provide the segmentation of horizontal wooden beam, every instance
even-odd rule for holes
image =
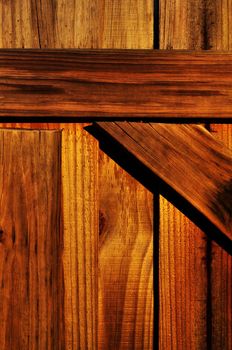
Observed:
[[[230,250],[232,247],[232,152],[217,140],[202,126],[197,126],[153,123],[125,122],[101,122],[96,125],[104,131],[115,141],[115,140],[137,159],[143,165],[164,181],[211,223],[211,227],[215,227],[217,232],[217,239],[221,242],[226,239],[226,244],[230,244]]]
[[[232,53],[206,53],[171,51],[137,50],[101,50],[97,51],[77,50],[0,50],[0,116],[5,117],[13,116],[24,117],[56,117],[103,118],[107,120],[113,118],[159,118],[163,117],[180,119],[205,118],[232,118]]]

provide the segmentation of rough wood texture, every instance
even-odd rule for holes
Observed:
[[[160,306],[159,339],[159,349],[163,350],[170,349],[207,349],[206,319],[207,307],[207,277],[205,265],[205,240],[201,230],[196,227],[183,213],[179,211],[169,202],[164,197],[160,196],[160,242],[159,273],[160,279],[159,283],[160,289],[160,294],[159,298]]]
[[[110,237],[114,236],[114,240],[108,242],[107,247],[101,242],[99,261],[100,276],[99,283],[100,296],[99,301],[99,322],[102,326],[99,330],[99,342],[103,345],[99,349],[107,349],[107,343],[113,341],[108,339],[108,335],[104,330],[112,328],[117,331],[114,335],[114,349],[118,349],[120,338],[122,343],[127,344],[127,349],[133,349],[133,345],[138,348],[151,349],[153,336],[152,329],[152,314],[153,288],[151,280],[152,252],[151,245],[153,233],[152,228],[152,195],[140,184],[130,176],[103,152],[101,152],[99,181],[100,191],[100,228],[107,231]],[[153,40],[153,1],[131,0],[107,1],[98,0],[94,1],[58,0],[54,2],[36,2],[35,12],[38,22],[34,16],[33,7],[34,2],[28,0],[26,10],[17,15],[19,22],[18,26],[12,25],[6,34],[6,23],[16,23],[16,17],[15,3],[20,9],[21,1],[5,3],[4,12],[0,6],[0,13],[3,18],[2,25],[5,34],[0,36],[2,41],[1,47],[81,48],[152,48]],[[70,250],[72,255],[68,256],[70,236],[65,230],[64,243],[64,274],[65,288],[68,293],[65,298],[66,302],[72,298],[74,309],[78,308],[75,289],[78,283],[69,276],[76,276],[76,267],[74,263],[77,259],[74,245]],[[78,342],[77,314],[74,310],[67,312],[68,304],[65,305],[66,339],[67,349],[76,349]],[[14,127],[62,128],[64,141],[68,136],[71,130],[76,130],[77,138],[81,137],[82,124],[50,124],[38,123],[5,123],[5,127]],[[129,238],[134,241],[139,240],[144,250],[149,247],[143,267],[138,265],[141,260],[140,249],[134,250]],[[114,254],[117,264],[111,265],[116,277],[114,284],[110,283],[112,276],[109,264],[106,257],[107,248],[109,253],[109,262],[111,262],[110,253]],[[85,134],[86,155],[92,157],[89,152],[97,147],[97,143],[91,145],[93,138]],[[135,205],[127,209],[127,215],[124,215],[128,202],[127,197],[133,197]],[[81,161],[79,153],[78,158],[78,167],[87,162],[84,153]],[[86,181],[93,176],[97,179],[96,169],[91,166],[92,172]],[[80,323],[81,333],[85,338],[85,322]],[[114,225],[116,218],[122,216],[121,224]],[[118,246],[124,247],[126,256],[122,256]],[[109,208],[109,198],[118,205]],[[142,222],[139,231],[136,225],[139,216]],[[118,284],[122,286],[122,291],[115,292],[115,288]],[[72,165],[69,157],[66,162],[72,170]],[[141,285],[138,292],[135,284],[140,281]],[[75,208],[70,208],[73,203],[69,203],[70,213],[74,212]],[[108,309],[102,309],[102,303],[107,304]],[[127,223],[129,216],[131,221],[129,230]],[[122,311],[125,307],[126,312],[122,320]],[[92,251],[92,263],[96,253]],[[101,253],[104,257],[104,263],[101,263]],[[88,206],[84,198],[83,207]],[[124,271],[120,270],[120,266],[125,266]],[[65,175],[69,170],[64,170],[64,160],[63,169]],[[85,315],[80,315],[83,322]],[[132,303],[138,307],[131,308]],[[104,217],[105,210],[109,215]],[[100,292],[104,287],[104,295]],[[123,297],[127,289],[126,299]],[[64,188],[68,191],[67,183]],[[90,141],[90,147],[86,146]],[[95,238],[96,232],[92,232]],[[94,212],[90,209],[88,213]]]
[[[149,0],[146,1],[142,0],[136,0],[132,1],[128,0],[117,0],[119,1],[106,0],[103,7],[100,0],[98,0],[95,9],[97,8],[101,18],[99,23],[98,21],[98,31],[94,46],[99,48],[132,49],[151,49],[153,44],[153,1]],[[88,22],[87,26],[88,30],[90,26]],[[91,4],[91,1],[86,1]]]
[[[63,303],[64,321],[64,329],[60,331],[65,340],[64,348],[68,350],[85,349],[95,349],[97,345],[97,267],[98,215],[98,209],[96,205],[97,185],[98,151],[98,144],[83,128],[83,124],[35,123],[22,123],[10,123],[0,124],[6,127],[50,129],[62,129],[62,162],[63,184],[64,224],[64,240],[63,266],[65,298]],[[89,30],[93,25],[93,20],[95,16],[95,10],[91,11],[90,1],[62,0],[52,1],[48,0],[38,1],[27,0],[23,1],[17,0],[0,2],[0,48],[72,48],[84,47],[82,40],[82,22],[89,17]],[[80,219],[84,211],[84,220]],[[94,27],[92,33],[96,33]]]
[[[151,350],[153,341],[153,274],[152,270],[153,258],[153,195],[102,151],[99,164],[100,216],[99,287],[99,350],[127,350],[138,349]],[[138,49],[152,48],[153,42],[153,1],[135,0],[120,0],[116,1],[106,0],[103,7],[99,10],[101,14],[97,20],[98,28],[97,34],[92,42],[89,33],[92,26],[91,22],[82,21],[82,40],[88,36],[88,44],[98,48],[115,49],[131,48]],[[102,4],[100,0],[95,8]],[[86,2],[92,4],[91,0]]]
[[[102,183],[101,192],[100,233],[100,242],[99,265],[100,269],[99,292],[99,349],[152,349],[153,331],[153,263],[152,256],[153,250],[152,229],[153,223],[152,200],[152,194],[146,190],[130,176],[116,165],[112,166],[112,160],[108,160],[102,155],[104,166],[101,170],[101,179]]]
[[[232,71],[231,54],[216,53],[212,54],[175,52],[143,51],[76,51],[72,50],[68,53],[63,51],[13,51],[1,50],[0,55],[1,68],[0,73],[0,116],[38,116],[103,117],[107,119],[111,117],[124,118],[144,117],[191,118],[205,118],[217,115],[217,118],[231,118],[232,112]]]
[[[231,9],[232,5],[231,1],[223,0],[218,1],[212,0],[190,0],[162,0],[160,10],[160,39],[161,49],[194,49],[231,50],[232,45],[231,34]],[[231,349],[231,332],[232,328],[231,323],[231,288],[232,284],[231,269],[231,257],[215,244],[208,241],[205,248],[205,258],[204,255],[204,248],[200,254],[198,260],[202,257],[206,263],[207,289],[207,326],[207,344],[198,348],[227,349]],[[207,128],[211,130],[212,135],[224,141],[227,146],[230,146],[230,140],[232,133],[231,125],[208,125]],[[188,234],[187,230],[184,229],[182,236]],[[191,252],[186,248],[186,257]],[[178,214],[175,215],[177,223],[178,221]],[[203,293],[200,299],[204,299]],[[163,233],[166,235],[166,229]]]
[[[160,227],[160,311],[160,349],[165,350],[169,348],[178,349],[206,349],[211,347],[211,301],[209,281],[210,277],[210,243],[205,234],[165,199],[161,196],[160,219],[163,224]],[[161,0],[160,5],[160,49],[199,50],[209,48],[209,25],[211,28],[210,10],[212,1],[198,0]],[[170,290],[170,294],[166,295],[166,290]],[[171,243],[167,242],[167,234]],[[173,280],[172,276],[180,276]]]
[[[108,122],[101,122],[96,125],[105,131],[138,159],[143,164],[170,186],[198,210],[214,225],[221,231],[219,238],[224,239],[232,246],[232,217],[231,213],[232,203],[232,152],[217,141],[203,127],[183,125],[161,124],[118,122],[106,123]]]
[[[119,1],[105,0],[106,1],[98,0],[94,1],[88,0],[58,0],[54,1],[48,0],[37,1],[31,0],[15,0],[0,2],[0,14],[1,18],[0,33],[0,47],[27,48],[35,47],[48,48],[72,48],[76,47],[87,48],[124,48],[151,48],[153,41],[153,18],[152,14],[153,8],[153,1],[134,0],[132,3],[130,0]]]
[[[63,256],[64,284],[65,296],[63,305],[64,309],[65,345],[67,349],[87,348],[92,349],[97,349],[97,292],[98,284],[97,280],[98,260],[98,211],[99,211],[97,198],[98,188],[98,142],[85,131],[82,124],[37,123],[0,123],[1,127],[8,128],[19,128],[31,129],[36,128],[53,130],[58,129],[62,129],[62,141],[61,145],[62,153],[62,165],[63,219],[64,230],[63,237],[64,249]]]
[[[65,307],[66,349],[97,349],[97,309],[98,301],[97,297],[98,245],[98,175],[98,146],[97,141],[92,138],[78,126],[71,128],[63,130],[62,147],[62,165],[64,228],[64,264],[65,276],[64,280],[65,290]]]
[[[215,350],[220,348],[228,350],[232,349],[232,316],[231,312],[232,308],[232,258],[213,242],[212,243],[211,252],[212,250],[211,258],[210,283],[212,303],[212,320],[211,324],[212,334],[212,349]],[[222,1],[212,1],[211,9],[210,21],[208,21],[208,35],[210,47],[214,50],[231,50],[232,46],[231,15],[232,1],[220,0]],[[210,129],[213,135],[214,136],[222,141],[227,147],[232,148],[232,125],[211,125]]]
[[[232,4],[230,0],[175,0],[162,0],[160,3],[160,49],[170,49],[207,50],[211,49],[216,50],[232,50],[231,12]]]
[[[63,349],[64,345],[63,332],[63,303],[64,293],[61,258],[63,249],[62,234],[60,226],[61,212],[61,133],[56,131],[30,131],[0,130],[0,190],[1,194],[0,209],[1,213],[0,224],[0,282],[1,286],[0,293],[0,349]]]
[[[40,37],[38,27],[39,13],[38,15],[37,9],[36,2],[32,0],[24,0],[23,2],[19,0],[13,1],[0,1],[0,16],[1,20],[0,31],[0,48],[35,48],[40,47]]]
[[[211,252],[212,250],[211,265],[211,275],[210,282],[212,302],[212,350],[221,349],[219,348],[228,350],[232,348],[232,276],[232,257],[229,255],[217,245],[213,241],[212,243]],[[212,125],[210,129],[213,136],[223,142],[228,147],[232,150],[232,125],[227,125]]]

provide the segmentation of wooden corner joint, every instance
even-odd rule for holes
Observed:
[[[132,50],[4,50],[0,51],[0,117],[6,118],[11,117],[33,118],[48,117],[74,118],[73,121],[82,121],[88,119],[95,121],[104,120],[97,124],[132,154],[151,171],[158,176],[197,209],[231,243],[232,239],[232,158],[231,152],[214,139],[206,130],[199,126],[157,124],[158,120],[186,121],[209,120],[213,117],[221,121],[225,119],[232,120],[232,53],[224,53],[176,51]],[[126,122],[115,122],[120,119]],[[142,120],[148,123],[138,123]],[[134,124],[131,120],[139,121]]]
[[[210,230],[217,232],[213,237],[232,254],[232,152],[212,136],[203,126],[151,123],[127,122],[99,122],[96,126],[104,131],[108,136],[122,146],[125,151],[133,155],[140,163],[144,167],[167,184],[173,189],[193,207],[201,214],[201,218],[206,219],[210,224]]]

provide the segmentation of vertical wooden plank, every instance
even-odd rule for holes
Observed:
[[[128,0],[124,1],[98,0],[94,1],[60,0],[55,1],[49,0],[44,0],[40,2],[33,0],[26,0],[24,9],[20,8],[20,0],[1,5],[0,11],[4,20],[2,23],[2,33],[4,33],[4,28],[9,28],[6,38],[2,35],[1,47],[21,47],[76,48],[151,48],[153,41],[153,5],[152,1],[136,0],[133,3]],[[26,43],[22,42],[23,38]]]
[[[205,1],[201,0],[196,1],[162,0],[161,5],[161,11],[160,24],[162,48],[195,49],[231,50],[232,44],[231,20],[232,10],[232,2],[225,0],[209,0]],[[207,347],[214,349],[231,349],[232,345],[231,341],[232,337],[232,319],[231,315],[232,283],[231,267],[232,261],[231,257],[215,244],[208,241],[206,247],[207,269],[207,313],[208,317],[207,326]],[[229,147],[231,147],[232,125],[207,125],[213,134],[222,141]]]
[[[38,23],[38,19],[36,11],[36,2],[32,0],[28,0],[22,1],[18,0],[14,0],[6,1],[4,0],[0,2],[0,48],[36,48],[40,46],[39,41]]]
[[[71,40],[70,32],[74,33],[73,40],[73,46],[84,48],[152,48],[153,38],[153,1],[135,0],[132,2],[129,0],[110,0],[82,1],[70,0],[65,2],[59,0],[58,5],[57,16],[58,20],[57,22],[58,32],[65,31],[64,37],[69,41]]]
[[[108,159],[108,165],[105,160],[104,166],[101,170],[101,176],[104,177],[106,186],[101,189],[101,204],[100,221],[100,242],[99,265],[100,269],[99,290],[100,295],[99,312],[99,349],[151,349],[152,343],[152,328],[153,308],[152,279],[153,275],[152,268],[152,222],[153,218],[152,205],[152,195],[115,164],[111,165],[112,160]]]
[[[212,349],[224,349],[228,350],[232,348],[232,257],[225,252],[216,244],[212,241],[211,254],[211,271],[210,276],[212,316],[211,326],[212,330]],[[232,46],[232,34],[231,30],[232,20],[232,0],[225,0],[215,1],[215,0],[211,2],[210,26],[208,26],[208,35],[210,42],[210,47],[214,50],[231,50]],[[210,125],[209,128],[215,137],[221,140],[224,144],[230,148],[232,148],[232,124],[227,125]]]
[[[215,8],[217,1],[213,0],[196,0],[198,1],[190,0],[160,0],[160,49],[189,49],[193,50],[208,49],[212,48],[212,40],[215,30]]]
[[[98,249],[98,208],[97,204],[98,182],[98,143],[93,137],[83,130],[84,124],[57,124],[37,123],[36,127],[42,129],[63,129],[62,136],[62,167],[63,223],[64,230],[63,235],[64,250],[63,257],[64,301],[63,305],[64,319],[64,327],[59,331],[64,334],[65,344],[65,349],[97,349],[97,287],[98,283],[97,278],[98,265],[97,261]],[[41,1],[29,0],[22,1],[17,0],[13,1],[1,1],[0,6],[0,16],[2,20],[0,26],[0,48],[84,48],[91,47],[99,26],[100,14],[95,12],[95,4],[89,1],[65,0],[45,0]],[[3,123],[4,127],[31,128],[35,127],[33,123]],[[96,22],[96,28],[92,24]]]
[[[74,23],[70,21],[72,25],[72,32],[70,29],[67,33],[66,26],[62,27],[57,25],[60,21],[57,16],[59,8],[63,8],[68,7],[69,15],[65,11],[66,17],[69,16],[72,9],[70,1],[62,0],[55,1],[51,0],[35,1],[37,0],[26,0],[22,1],[18,0],[12,0],[6,1],[4,0],[0,2],[0,16],[1,20],[0,29],[0,47],[5,48],[59,48],[64,40],[67,42],[66,36],[69,35],[71,41],[73,37],[74,27]],[[72,1],[74,5],[76,1]],[[67,47],[74,47],[71,45]]]
[[[61,147],[62,157],[62,172],[63,234],[63,242],[64,246],[63,259],[64,283],[64,303],[62,304],[64,309],[65,349],[97,349],[97,334],[98,300],[97,293],[98,279],[97,275],[98,263],[98,214],[99,210],[98,201],[98,142],[83,129],[84,124],[77,124],[67,123],[63,124],[55,123],[23,123],[23,128],[30,129],[37,127],[41,129],[62,129],[62,143]],[[0,126],[10,128],[22,128],[22,123],[2,123]]]
[[[63,337],[63,312],[62,307],[64,295],[61,258],[63,249],[62,234],[60,230],[61,206],[61,133],[56,131],[30,131],[0,130],[0,190],[1,194],[0,207],[1,216],[0,221],[0,319],[0,349],[8,349],[63,349],[64,344]]]
[[[208,310],[210,305],[207,301],[209,294],[208,284],[209,274],[208,258],[209,253],[209,244],[206,235],[186,217],[161,196],[160,215],[160,349],[206,349],[209,343],[209,330],[210,323]],[[207,4],[211,1],[197,0],[161,0],[160,5],[160,49],[201,49],[208,48],[209,44],[207,27],[209,23],[208,18],[209,14]]]
[[[228,350],[232,349],[232,257],[216,244],[213,241],[212,246],[211,269],[211,286],[212,308],[212,349],[224,349]],[[211,131],[215,137],[222,141],[226,146],[232,149],[232,124],[216,125],[211,125]]]
[[[153,316],[152,307],[153,298],[152,273],[152,241],[153,211],[152,207],[153,197],[147,190],[103,152],[101,152],[99,166],[100,229],[99,252],[99,292],[98,349],[124,349],[144,349],[148,350],[152,348],[153,324],[152,320]],[[93,2],[89,0],[77,3],[75,10],[76,15],[78,32],[75,38],[78,47],[105,48],[152,48],[153,42],[153,1],[136,0],[132,2],[128,0],[111,1],[111,0]]]
[[[64,264],[65,306],[65,349],[97,349],[97,278],[98,256],[98,199],[97,195],[98,181],[98,143],[77,125],[63,131],[62,148],[63,211],[64,221],[64,253],[63,260]]]

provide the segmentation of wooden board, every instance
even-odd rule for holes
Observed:
[[[219,231],[217,239],[225,242],[232,255],[232,220],[231,216],[232,198],[232,153],[219,142],[214,139],[203,127],[196,126],[165,124],[156,124],[132,122],[115,122],[109,123],[105,122],[101,122],[96,125],[106,132],[108,136],[113,138],[147,168],[160,178],[185,199],[194,207],[203,214],[204,218],[211,222]]]
[[[99,173],[100,224],[99,278],[99,350],[127,350],[138,349],[151,350],[153,343],[153,210],[153,195],[141,184],[130,175],[112,159],[112,151],[107,157],[105,150],[100,152]],[[82,20],[82,40],[88,37],[88,44],[95,48],[118,49],[139,49],[152,48],[153,42],[153,1],[133,0],[120,0],[116,1],[106,0],[103,8],[101,0],[95,6],[96,13],[102,13],[97,19],[98,26],[94,39],[90,40],[89,36],[92,26],[92,22]],[[158,278],[156,273],[154,285],[155,294],[157,294]],[[154,259],[155,271],[157,270],[157,254]],[[157,218],[155,213],[154,221],[156,228],[158,225]],[[154,328],[157,332],[158,324],[156,318]],[[154,235],[157,240],[158,234],[157,229]],[[92,6],[92,0],[86,2]],[[157,195],[154,201],[157,202]]]
[[[64,251],[62,259],[63,267],[64,300],[63,304],[64,329],[60,332],[65,341],[65,349],[70,350],[80,348],[96,349],[97,345],[97,274],[98,266],[97,262],[98,248],[98,209],[96,199],[98,191],[97,185],[98,163],[98,143],[93,137],[83,130],[84,124],[76,124],[44,123],[38,122],[8,123],[4,122],[0,125],[8,128],[45,129],[62,129],[62,143],[61,147],[62,161],[62,179],[63,209],[64,213],[63,222],[64,229],[63,236]],[[11,2],[0,3],[0,15],[2,19],[0,26],[0,47],[5,48],[72,48],[81,46],[81,32],[83,16],[83,11],[86,11],[90,19],[90,4],[86,1],[74,1],[58,0],[54,2],[46,0],[39,2],[28,0],[22,1],[16,0]],[[92,14],[94,18],[94,9]]]
[[[65,296],[63,305],[64,319],[64,327],[63,331],[65,339],[65,344],[68,349],[75,349],[80,346],[95,349],[97,345],[97,319],[98,315],[97,308],[98,303],[97,292],[98,284],[97,280],[98,258],[98,215],[99,209],[97,200],[98,186],[98,142],[85,131],[82,124],[36,123],[2,123],[1,127],[8,128],[14,128],[21,129],[22,127],[29,130],[36,127],[47,130],[62,129],[61,151],[62,155],[62,171],[63,213],[63,243],[64,247],[63,256],[64,284]]]
[[[205,233],[203,232],[180,211],[161,196],[160,215],[161,220],[160,231],[160,287],[160,335],[160,349],[204,349],[211,348],[211,300],[209,283],[210,275],[210,266],[211,244]],[[213,22],[210,17],[210,7],[216,2],[197,0],[161,0],[160,5],[160,49],[199,50],[209,48],[209,28]]]
[[[160,291],[162,328],[160,326],[160,339],[161,349],[175,348],[180,349],[203,349],[210,345],[211,328],[214,329],[212,343],[216,344],[214,349],[226,346],[230,348],[231,317],[229,313],[231,293],[230,261],[227,255],[222,255],[221,250],[212,257],[213,271],[211,269],[211,258],[210,245],[206,242],[204,234],[200,239],[200,231],[169,203],[161,199],[160,236]],[[103,1],[99,0],[94,1],[58,0],[54,2],[44,0],[40,3],[29,0],[6,2],[0,4],[1,23],[0,28],[0,46],[7,48],[13,47],[83,48],[152,48],[153,24],[152,11],[153,1],[127,0],[114,2],[110,0]],[[160,5],[160,29],[166,33],[166,42],[160,34],[160,48],[193,49],[210,48],[231,49],[231,38],[230,22],[231,6],[230,1],[161,0]],[[118,230],[117,225],[110,224],[113,212],[115,217],[124,211],[124,194],[132,193],[135,186],[141,186],[141,196],[147,196],[146,205],[151,208],[151,200],[148,192],[105,155],[101,152],[100,165],[105,168],[100,167],[100,192],[105,191],[105,201],[101,198],[101,213],[108,203],[107,193],[117,193],[117,188],[121,188],[121,201],[116,213],[110,210],[110,215],[104,221],[104,214],[100,214],[101,226],[108,225],[112,234]],[[111,319],[111,326],[115,321],[119,330],[120,319],[116,317],[123,308],[123,298],[110,299],[119,306],[115,319]],[[36,128],[56,128],[55,124],[37,123]],[[76,129],[74,124],[56,125],[68,130]],[[17,127],[35,127],[29,123],[17,123]],[[136,222],[136,210],[131,208],[130,217]],[[210,320],[210,305],[213,301],[212,328]],[[82,126],[79,124],[77,135],[80,135]],[[140,208],[138,196],[134,196],[138,201],[136,207]],[[135,224],[132,234],[136,234],[137,228]],[[212,280],[210,288],[206,280]],[[71,339],[74,331],[68,331]],[[125,178],[122,174],[128,177],[127,187]],[[118,185],[113,186],[116,177]],[[223,131],[225,141],[227,132]],[[96,142],[90,149],[98,146]],[[97,168],[92,168],[94,175]],[[155,33],[156,41],[159,33]],[[108,272],[108,264],[104,269]],[[83,321],[81,327],[86,327]],[[74,336],[74,350],[76,345]],[[122,276],[120,270],[118,276]],[[74,325],[74,321],[68,323]]]
[[[212,241],[211,274],[210,284],[211,286],[212,308],[212,348],[216,350],[217,348],[228,349],[232,349],[232,292],[231,288],[232,284],[232,257],[216,244]],[[232,150],[232,124],[222,125],[211,125],[211,132],[213,136],[223,142],[228,147]]]
[[[145,51],[72,51],[68,53],[64,51],[13,51],[1,50],[0,55],[0,116],[49,117],[65,116],[72,117],[104,117],[108,119],[112,117],[123,118],[130,117],[149,118],[162,117],[179,119],[184,118],[211,118],[215,115],[219,118],[231,118],[232,112],[232,55],[220,53],[209,54],[196,53]]]
[[[61,222],[61,133],[57,131],[32,131],[6,130],[0,129],[0,190],[1,194],[0,209],[1,213],[0,224],[0,282],[1,286],[0,293],[0,345],[1,349],[49,349],[53,348],[64,349],[64,335],[63,331],[64,321],[63,307],[64,297],[62,264],[63,244],[63,238]]]
[[[211,303],[212,313],[212,320],[211,324],[212,334],[211,341],[213,350],[220,348],[228,349],[232,349],[232,317],[231,313],[232,307],[232,258],[212,241],[211,252],[211,265],[210,282],[212,305]],[[232,47],[231,24],[231,14],[232,2],[223,0],[219,2],[213,2],[211,5],[211,12],[209,9],[208,11],[210,15],[208,22],[208,40],[212,49],[217,50],[231,51]],[[222,141],[227,147],[232,148],[232,143],[231,139],[232,135],[232,124],[222,125],[210,125],[210,128],[212,135]]]
[[[99,165],[100,209],[100,230],[107,230],[111,239],[106,247],[102,241],[100,245],[99,266],[100,273],[99,282],[99,315],[95,314],[99,321],[99,342],[107,349],[110,334],[104,332],[111,327],[118,332],[114,335],[115,349],[118,349],[119,338],[130,349],[133,345],[146,349],[152,349],[153,329],[152,315],[153,288],[151,279],[152,253],[151,245],[153,233],[152,229],[153,203],[152,194],[136,181],[103,152],[101,152]],[[3,19],[0,29],[4,35],[0,33],[1,47],[8,48],[141,48],[152,48],[153,40],[153,1],[123,0],[115,2],[108,0],[85,1],[65,0],[34,2],[27,0],[23,2],[23,12],[21,1],[17,0],[13,3],[0,4],[0,13]],[[80,223],[82,212],[77,212],[74,199],[77,193],[80,199],[79,208],[85,208],[85,223],[89,222],[86,233],[85,226],[73,225],[71,230],[65,230],[63,264],[66,295],[65,303],[65,340],[67,349],[76,349],[81,343],[84,348],[91,348],[91,331],[92,340],[96,340],[96,319],[93,319],[92,330],[88,321],[88,332],[86,328],[85,316],[90,321],[94,303],[87,314],[78,314],[78,310],[86,310],[85,299],[78,296],[80,292],[76,278],[77,272],[76,264],[85,256],[87,269],[81,272],[81,281],[85,278],[89,285],[91,271],[95,277],[98,267],[95,261],[95,250],[91,250],[91,257],[86,254],[88,246],[79,257],[76,253],[75,243],[81,238],[81,247],[85,248],[82,235],[92,235],[92,244],[97,245],[98,230],[94,231],[96,208],[93,203],[97,188],[93,186],[97,180],[98,159],[97,154],[98,146],[97,141],[83,129],[84,124],[76,124],[42,123],[38,120],[31,123],[24,119],[24,122],[3,123],[4,127],[59,129],[63,130],[63,153],[70,141],[72,152],[70,156],[67,147],[66,162],[63,157],[63,173],[71,175],[76,172],[74,184],[68,176],[63,189],[65,198],[69,198],[72,188],[71,198],[66,209],[64,227],[68,227],[70,221]],[[113,252],[118,264],[113,264],[112,269],[117,283],[123,287],[121,293],[115,292],[115,284],[111,284],[112,276],[109,272],[109,260],[100,258],[108,252]],[[149,247],[143,267],[137,262],[141,262],[141,251],[132,247],[131,240],[140,241],[144,251]],[[80,178],[82,165],[85,169],[83,189],[88,187],[91,198],[80,193]],[[130,286],[137,286],[140,282],[143,287],[137,294],[137,287],[133,288],[131,293],[125,294],[125,290],[130,291]],[[128,208],[127,196],[133,197],[135,205]],[[124,234],[120,234],[122,227],[127,227],[128,217],[131,221],[130,228],[126,229]],[[127,257],[123,256],[117,246],[124,246]],[[102,301],[105,305],[107,300],[107,305],[115,312],[101,308]],[[109,208],[108,201],[110,197],[117,205]],[[125,306],[126,312],[122,322],[120,315]],[[116,217],[121,217],[121,225],[115,223]],[[138,231],[138,217],[142,221]],[[120,266],[126,266],[125,271],[121,270]],[[127,206],[127,216],[123,215]],[[131,304],[138,306],[131,308]],[[126,331],[121,335],[124,327]],[[103,214],[107,211],[107,217]],[[81,291],[82,297],[85,291]],[[80,323],[77,322],[80,315]],[[89,342],[83,345],[85,340]]]
[[[79,126],[70,125],[66,126],[62,134],[62,180],[64,224],[64,251],[63,260],[65,275],[64,274],[65,297],[64,309],[65,321],[65,347],[68,349],[97,349],[98,289],[98,216],[99,209],[98,198],[98,142],[92,138]]]
[[[231,50],[232,45],[231,34],[231,1],[221,0],[223,1],[182,0],[162,0],[160,10],[160,33],[161,49],[198,49],[209,50]],[[221,249],[218,245],[205,240],[203,233],[202,240],[201,249],[195,249],[197,256],[196,262],[198,261],[201,267],[199,270],[206,279],[206,285],[196,299],[201,300],[202,306],[207,299],[205,316],[203,311],[198,317],[202,322],[194,322],[201,326],[197,328],[204,334],[205,332],[206,343],[193,347],[194,348],[231,349],[231,316],[230,312],[231,308],[231,257]],[[224,125],[218,126],[206,125],[207,129],[212,131],[212,135],[224,141],[227,146],[230,145],[229,141],[232,130],[230,126]],[[176,241],[176,234],[181,232],[179,240],[181,242],[183,236],[189,235],[188,229],[184,225],[180,228],[175,228],[173,233]],[[191,249],[183,247],[185,256],[188,258],[194,248],[192,245]],[[175,227],[177,227],[179,215],[176,210],[174,216]],[[163,237],[166,236],[166,231],[172,229],[169,223],[164,229]],[[165,221],[167,209],[165,204],[162,214]],[[173,273],[179,274],[178,261],[176,267]],[[175,244],[174,251],[169,251],[170,255],[178,251]],[[193,267],[185,270],[188,271],[194,271]],[[198,272],[194,280],[199,276]],[[197,236],[200,232],[195,232]],[[175,338],[175,332],[172,338]],[[184,241],[182,246],[185,247]]]
[[[185,49],[190,50],[213,50],[214,52],[217,50],[222,50],[226,51],[232,49],[231,18],[231,1],[224,0],[218,1],[206,0],[160,0],[160,49],[174,49],[181,50]]]

